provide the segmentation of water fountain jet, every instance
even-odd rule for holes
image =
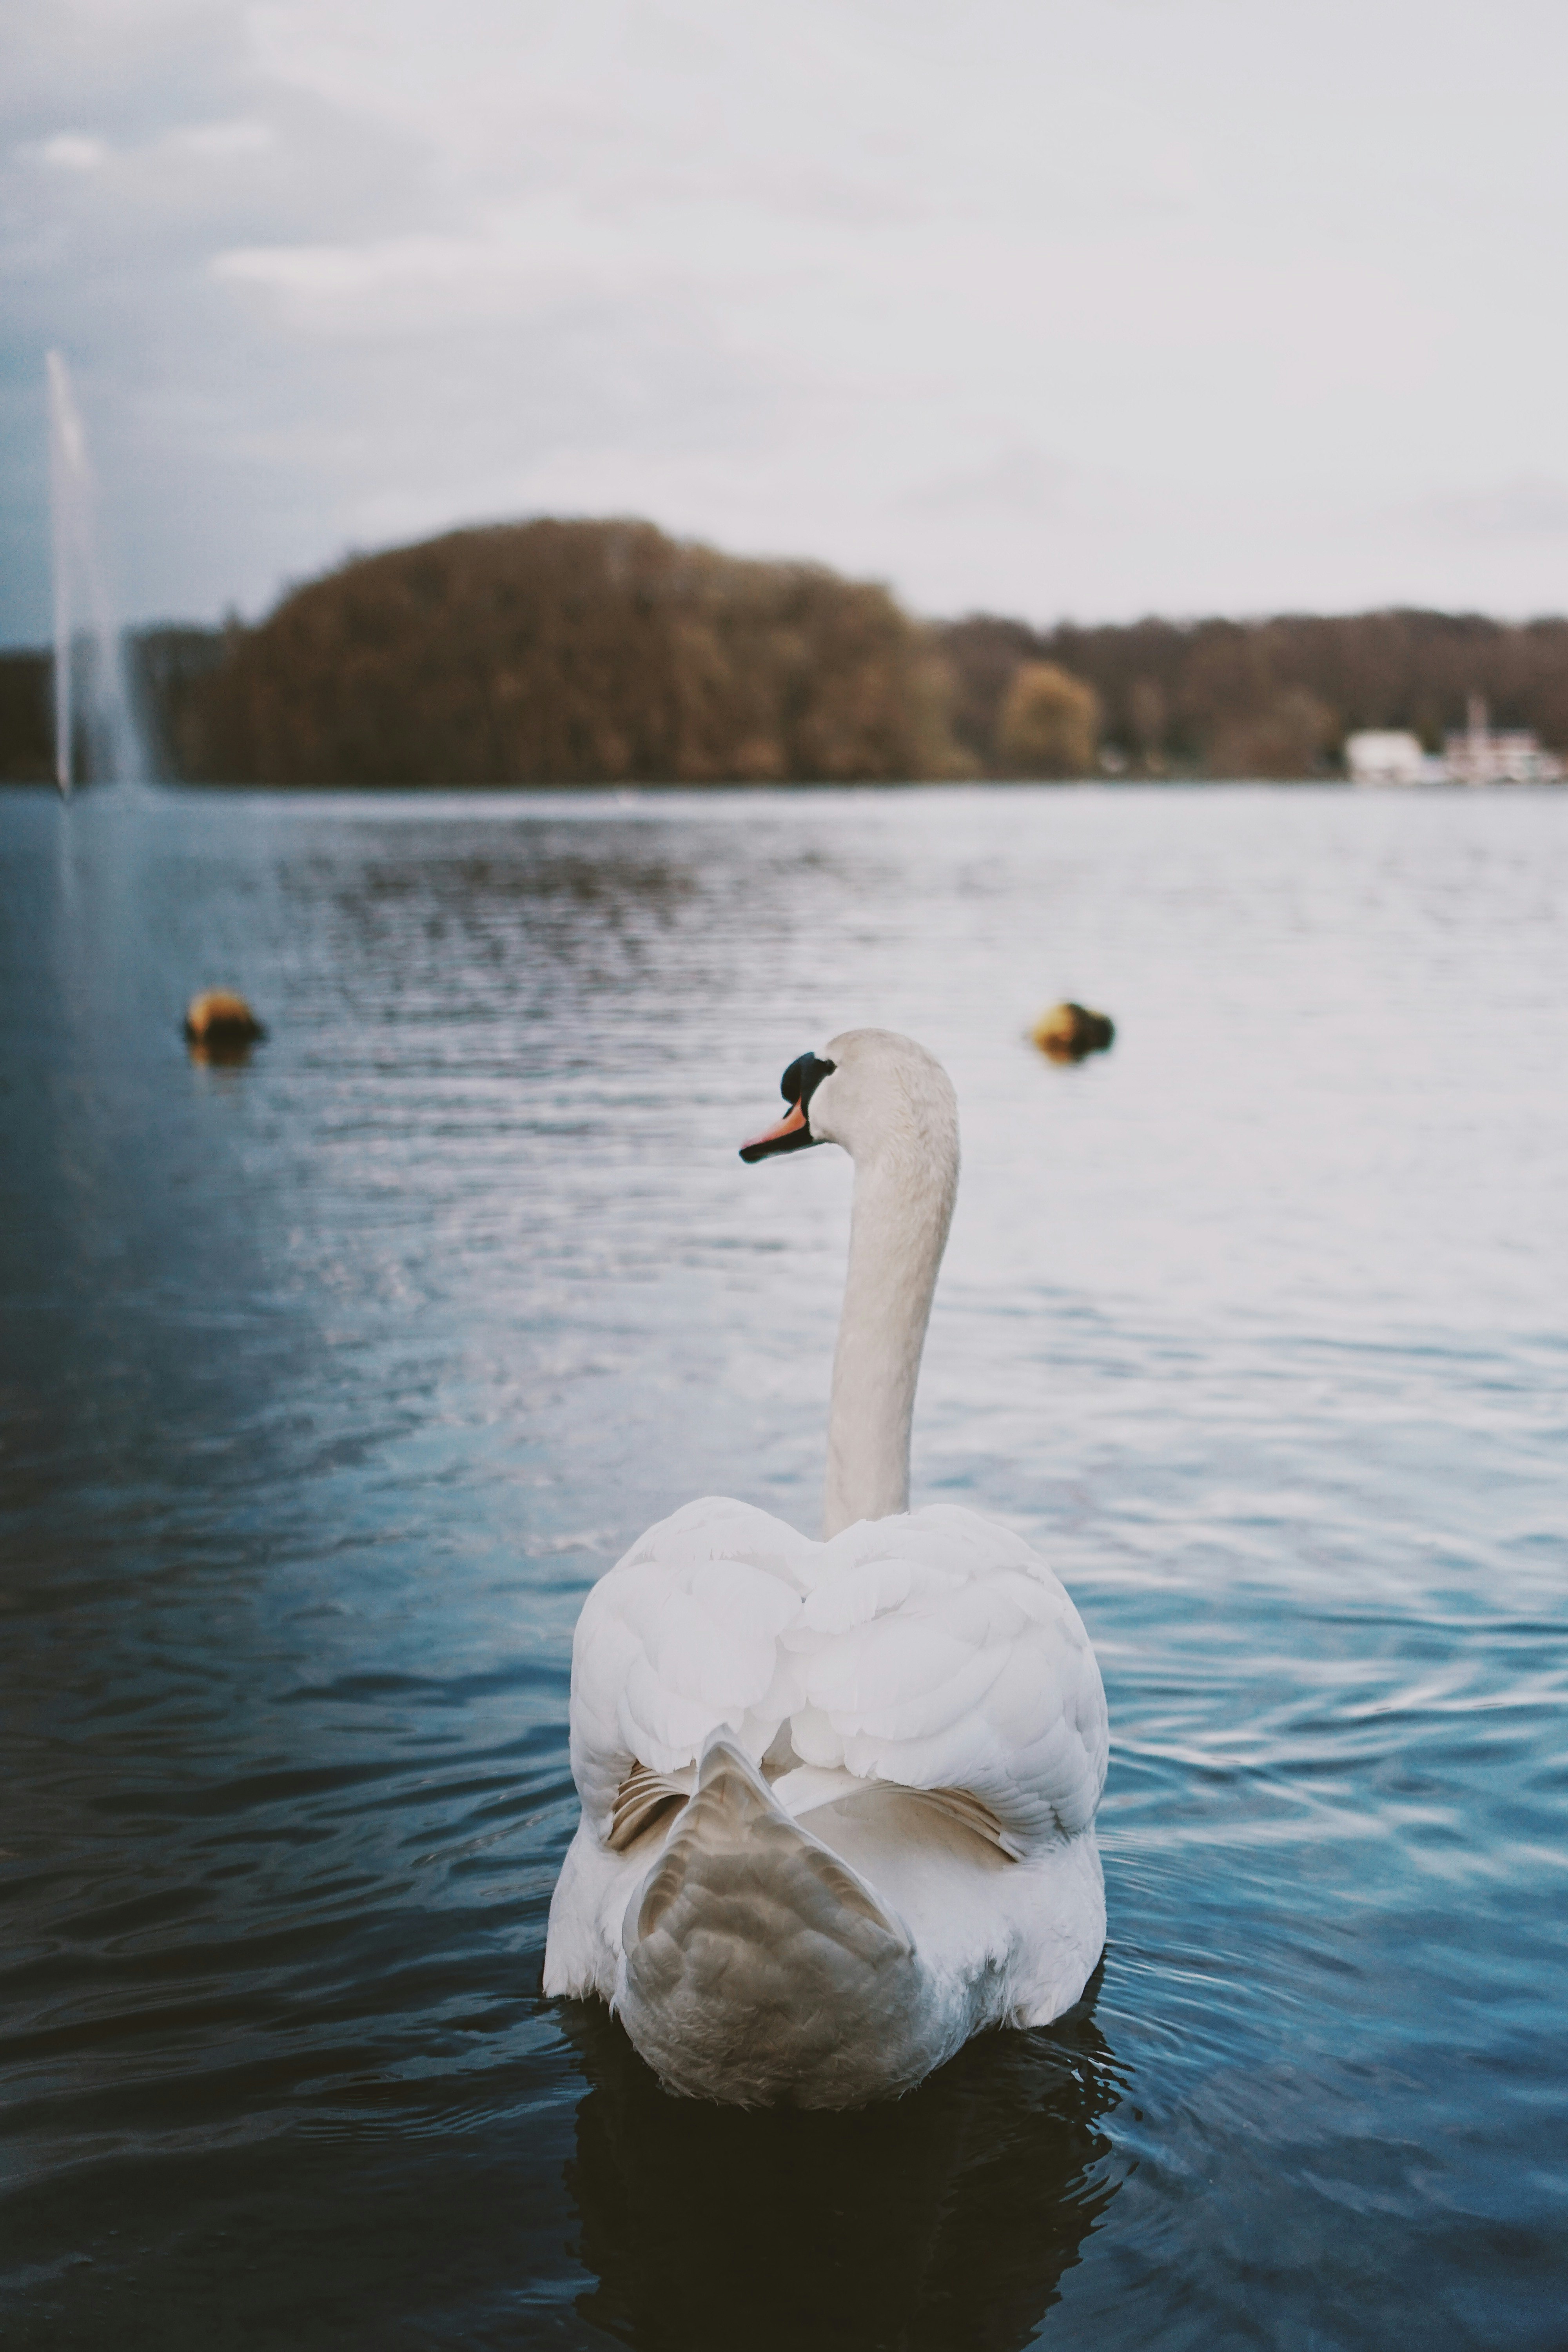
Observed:
[[[68,797],[76,778],[79,723],[89,772],[127,782],[142,782],[147,769],[124,668],[122,646],[108,591],[97,524],[95,482],[68,365],[60,351],[47,352],[54,606],[54,657],[55,774],[62,797]]]

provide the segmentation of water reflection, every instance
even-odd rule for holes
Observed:
[[[202,1068],[228,1069],[244,1068],[249,1065],[253,1052],[253,1040],[217,1035],[210,1037],[191,1037],[186,1040],[187,1056],[193,1065]]]
[[[1099,1971],[1083,2003],[1048,2032],[986,2034],[908,2098],[851,2115],[737,2111],[668,2096],[599,2004],[567,2005],[563,2021],[591,2085],[578,2110],[576,2151],[564,2174],[581,2219],[580,2258],[600,2282],[576,2306],[584,2319],[644,2352],[727,2352],[742,2336],[751,2347],[969,2347],[975,2352],[1011,2352],[1029,2340],[1121,2184],[1104,2124],[1124,2092],[1111,2053],[1092,2015]]]
[[[524,835],[492,855],[453,856],[443,845],[405,845],[396,862],[384,859],[345,871],[327,856],[292,863],[284,872],[285,889],[304,901],[327,898],[360,952],[378,956],[391,940],[406,955],[441,958],[458,946],[490,963],[509,960],[525,944],[571,961],[581,959],[606,936],[635,955],[649,932],[670,929],[701,892],[698,876],[679,861],[614,843],[593,857]]]

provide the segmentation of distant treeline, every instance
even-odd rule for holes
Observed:
[[[1362,728],[1406,728],[1434,749],[1479,691],[1498,723],[1533,728],[1549,747],[1568,751],[1568,620],[1513,624],[1418,611],[1048,629],[988,614],[930,625],[911,620],[881,585],[848,581],[816,564],[738,561],[635,521],[542,521],[454,532],[423,544],[352,562],[287,595],[260,625],[147,630],[132,640],[132,675],[158,768],[176,779],[289,784],[416,784],[909,781],[960,776],[1126,775],[1308,778],[1340,773],[1344,736]],[[0,656],[0,777],[47,779],[51,763],[47,656]]]
[[[1005,617],[972,616],[938,631],[954,678],[953,731],[987,773],[1003,772],[999,728],[1020,664],[1052,663],[1091,688],[1098,700],[1101,747],[1134,772],[1291,778],[1338,772],[1344,737],[1363,728],[1407,729],[1436,751],[1446,730],[1463,725],[1468,695],[1484,695],[1497,724],[1532,728],[1551,748],[1568,749],[1568,620],[1545,619],[1520,625],[1415,610],[1393,610],[1334,618],[1291,615],[1246,622],[1212,619],[1180,625],[1156,619],[1090,628],[1067,623],[1043,633]]]

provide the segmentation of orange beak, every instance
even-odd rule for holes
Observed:
[[[795,1103],[779,1122],[753,1137],[741,1147],[740,1155],[744,1160],[754,1161],[782,1148],[788,1148],[790,1139],[806,1129],[806,1113]]]

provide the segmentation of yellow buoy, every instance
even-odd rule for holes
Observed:
[[[1038,1018],[1030,1034],[1032,1041],[1047,1057],[1059,1062],[1077,1062],[1090,1054],[1109,1049],[1116,1034],[1113,1021],[1107,1015],[1068,1001],[1055,1005]]]

